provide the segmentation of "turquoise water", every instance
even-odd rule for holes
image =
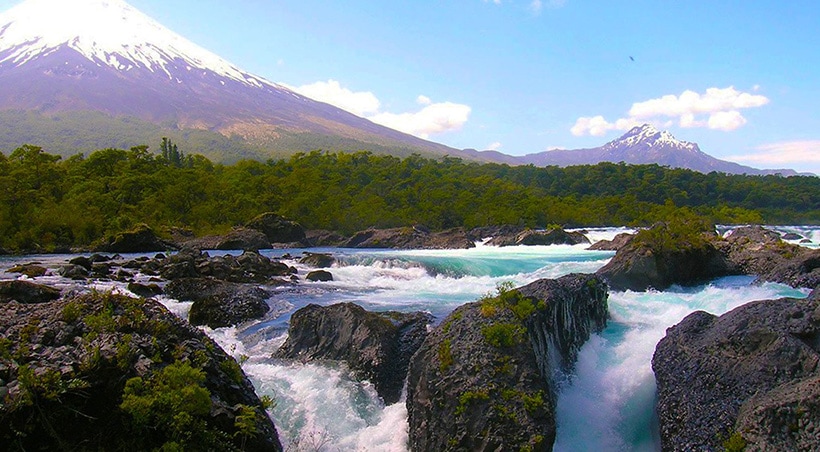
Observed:
[[[470,250],[424,251],[332,250],[340,263],[330,269],[335,281],[324,283],[302,283],[294,287],[276,288],[272,304],[284,309],[263,320],[232,328],[205,331],[242,362],[259,393],[272,396],[277,402],[272,414],[284,443],[292,450],[345,451],[407,451],[407,413],[403,402],[385,407],[369,383],[356,382],[343,366],[323,364],[296,364],[273,361],[270,356],[285,340],[289,314],[308,303],[328,304],[351,301],[373,310],[428,311],[440,320],[457,307],[493,291],[500,282],[512,281],[517,287],[542,278],[554,278],[575,272],[593,273],[607,262],[615,253],[585,251],[583,246],[524,247],[498,248],[481,246]],[[750,277],[723,278],[702,286],[647,293],[615,292],[609,295],[609,326],[583,346],[574,371],[562,380],[557,409],[558,433],[555,451],[659,451],[654,413],[655,385],[650,362],[656,343],[665,335],[665,330],[698,309],[719,315],[750,301],[788,296],[803,297],[809,292],[775,284],[755,285]],[[73,256],[28,256],[24,258],[0,258],[0,268],[22,261],[63,262]],[[167,299],[161,301],[179,316],[186,317],[190,304]],[[589,230],[592,239],[612,238],[623,229]],[[820,228],[786,228],[818,242]],[[66,287],[74,283],[49,275],[42,282]],[[300,255],[302,250],[279,250],[266,252],[269,256]],[[94,286],[101,290],[125,290],[117,283],[99,283]],[[309,270],[292,261],[302,276]]]

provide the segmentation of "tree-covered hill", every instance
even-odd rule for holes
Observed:
[[[337,154],[314,152],[266,162],[243,160],[231,165],[215,164],[201,156],[181,155],[171,158],[150,153],[145,146],[128,150],[108,149],[63,159],[33,146],[24,146],[0,158],[0,247],[13,251],[51,250],[73,246],[84,246],[143,222],[161,231],[176,227],[188,228],[199,234],[223,232],[263,212],[275,211],[310,228],[350,233],[370,227],[396,227],[421,223],[433,229],[509,224],[542,227],[553,223],[568,226],[645,225],[680,214],[681,208],[704,216],[718,223],[820,223],[820,177],[736,176],[664,168],[653,165],[633,166],[606,163],[568,168],[481,164],[450,158],[435,160],[412,155],[404,159],[367,153]]]

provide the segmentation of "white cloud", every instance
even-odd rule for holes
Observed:
[[[380,102],[376,96],[370,92],[354,92],[341,86],[339,82],[331,79],[326,82],[321,81],[311,84],[298,87],[293,89],[299,93],[316,100],[330,104],[362,117],[378,112],[380,106]]]
[[[450,102],[434,103],[428,96],[420,95],[416,98],[416,102],[424,107],[420,110],[415,112],[401,113],[381,112],[381,102],[372,92],[354,92],[342,86],[338,81],[330,80],[326,82],[317,82],[312,84],[289,88],[301,94],[316,100],[330,104],[379,124],[422,138],[427,139],[430,135],[458,130],[468,121],[471,110],[469,106]]]
[[[727,88],[709,88],[703,94],[688,90],[678,95],[668,95],[633,104],[626,117],[611,123],[601,116],[579,118],[571,131],[575,136],[589,135],[600,136],[611,130],[627,130],[635,124],[647,123],[669,123],[671,119],[676,121],[681,128],[709,128],[715,130],[730,131],[738,129],[748,123],[739,110],[760,107],[769,103],[769,99],[761,95],[741,92],[731,86]]]
[[[417,103],[421,105],[428,105],[432,104],[432,102],[430,98],[426,96],[420,94],[417,98]]]
[[[429,104],[418,112],[397,114],[384,112],[368,117],[371,121],[400,131],[426,139],[431,135],[460,129],[467,121],[471,112],[471,108],[465,105],[448,102]]]
[[[731,111],[721,112],[717,112],[711,115],[708,121],[708,128],[715,130],[730,131],[738,129],[747,123],[747,121],[736,109]]]
[[[540,0],[532,0],[530,4],[530,9],[533,13],[538,14],[542,11],[543,7],[542,1]]]
[[[730,156],[726,159],[752,164],[769,166],[798,165],[813,166],[816,171],[820,170],[820,140],[808,140],[804,141],[793,141],[769,144],[763,145],[758,147],[755,152],[749,154]]]
[[[500,142],[495,142],[486,146],[486,150],[495,151],[497,151],[503,147],[502,143]]]

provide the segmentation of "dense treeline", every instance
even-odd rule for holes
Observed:
[[[188,228],[199,234],[223,232],[265,211],[275,211],[310,228],[350,233],[370,227],[395,227],[420,223],[434,229],[505,224],[585,226],[649,224],[678,214],[680,208],[693,211],[719,223],[820,223],[820,177],[734,176],[668,169],[652,165],[634,166],[607,164],[566,168],[480,164],[449,158],[434,160],[413,156],[403,159],[366,153],[345,154],[309,153],[282,160],[239,162],[229,166],[217,165],[198,155],[186,155],[184,161],[150,153],[145,146],[125,150],[109,149],[62,159],[33,146],[23,146],[7,156],[0,154],[0,246],[9,250],[42,250],[85,245],[144,222],[161,231],[174,227]]]

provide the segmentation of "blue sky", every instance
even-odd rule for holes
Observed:
[[[674,1],[550,0],[421,0],[397,2],[370,1],[264,0],[129,0],[131,4],[183,36],[255,74],[279,82],[377,121],[457,148],[496,149],[515,156],[555,148],[595,147],[616,138],[633,124],[647,122],[671,131],[679,139],[696,142],[708,154],[761,168],[789,168],[820,173],[820,4],[815,0]],[[0,0],[3,11],[18,1]]]

